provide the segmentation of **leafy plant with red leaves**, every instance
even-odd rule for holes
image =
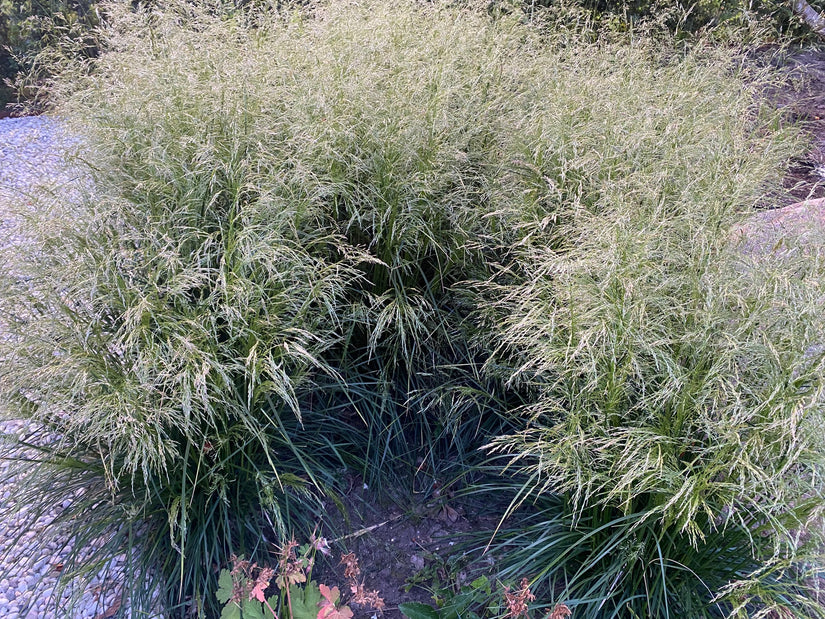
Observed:
[[[275,619],[281,617],[288,619],[353,619],[353,610],[341,601],[341,593],[338,587],[314,582],[311,577],[316,553],[330,554],[327,540],[312,533],[309,544],[299,546],[293,536],[277,550],[278,565],[276,569],[260,566],[243,558],[233,556],[231,570],[221,570],[217,599],[224,605],[220,619]],[[346,566],[345,573],[352,596],[351,603],[383,611],[385,605],[377,590],[368,591],[362,582],[357,581],[360,570],[357,557],[352,553],[341,556],[341,564]],[[281,591],[279,595],[265,596],[271,582]]]

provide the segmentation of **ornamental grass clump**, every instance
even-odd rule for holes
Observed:
[[[54,111],[87,140],[77,163],[92,180],[86,199],[74,203],[58,191],[21,228],[31,243],[5,252],[0,294],[0,392],[10,415],[34,421],[41,455],[33,461],[26,498],[36,512],[61,503],[65,483],[78,490],[61,521],[94,556],[68,555],[61,579],[73,584],[126,551],[122,613],[165,604],[172,616],[218,615],[218,576],[234,554],[265,566],[270,549],[324,514],[346,471],[356,471],[374,488],[392,477],[421,489],[423,472],[480,461],[475,448],[489,441],[523,485],[516,498],[567,509],[566,532],[593,541],[597,517],[634,525],[609,529],[629,553],[641,533],[652,535],[636,563],[623,562],[605,578],[594,559],[527,552],[510,576],[535,578],[542,595],[555,596],[577,616],[641,611],[646,599],[657,609],[712,608],[770,608],[801,575],[801,532],[818,507],[820,450],[818,439],[821,322],[813,308],[822,271],[814,254],[752,266],[732,245],[731,225],[752,210],[800,143],[753,102],[767,75],[745,74],[731,51],[680,51],[660,35],[624,35],[611,42],[548,20],[530,25],[521,15],[439,2],[329,2],[293,10],[222,12],[220,3],[167,0],[136,10],[127,3],[106,3],[97,59],[58,61],[44,90]],[[734,554],[743,567],[708,584],[698,578],[675,590],[653,582],[728,531],[738,536]],[[768,552],[770,575],[752,568]],[[519,540],[537,530],[527,521]]]
[[[574,171],[579,193],[559,200],[554,207],[569,214],[556,243],[522,243],[514,252],[512,262],[488,280],[487,303],[476,316],[498,340],[486,367],[524,395],[521,430],[494,438],[486,447],[513,475],[511,509],[532,503],[539,511],[501,532],[492,544],[502,555],[503,576],[531,575],[537,590],[568,604],[576,617],[760,617],[825,615],[818,588],[822,572],[822,417],[823,403],[822,234],[812,234],[803,245],[790,234],[782,243],[759,247],[743,241],[735,222],[756,217],[751,209],[765,202],[766,188],[750,174],[769,175],[778,138],[761,134],[759,116],[732,76],[716,73],[716,83],[729,85],[710,98],[699,83],[709,77],[684,58],[677,63],[613,69],[599,87],[601,98],[629,107],[598,116],[595,94],[573,76],[563,124],[550,114],[534,130],[541,135],[570,135],[566,168]],[[525,223],[524,238],[546,234],[543,223]],[[559,156],[558,148],[536,149],[537,156]],[[691,121],[675,123],[670,117],[677,109]],[[748,154],[739,149],[743,139],[749,141]]]

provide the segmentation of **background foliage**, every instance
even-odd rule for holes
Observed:
[[[28,70],[33,56],[44,47],[54,43],[54,39],[59,36],[69,36],[76,39],[88,39],[99,18],[95,0],[3,0],[0,4],[0,106],[16,99],[13,89],[5,82],[13,80],[20,70]],[[94,53],[93,44],[81,45],[86,53]]]
[[[0,106],[33,96],[34,85],[24,79],[16,89],[10,85],[18,76],[35,74],[39,80],[42,67],[36,65],[34,60],[38,52],[57,44],[73,49],[73,53],[85,56],[97,54],[97,43],[93,37],[94,28],[101,18],[101,3],[95,0],[3,0],[0,4]],[[588,12],[593,23],[626,28],[650,18],[663,20],[675,31],[690,33],[727,24],[735,31],[744,24],[756,25],[773,32],[773,36],[805,39],[811,35],[794,15],[789,2],[778,0],[764,0],[745,2],[741,0],[703,0],[697,3],[666,1],[635,0],[631,2],[607,0],[581,0],[578,4]],[[252,8],[277,11],[282,6],[300,6],[308,3],[298,0],[224,0],[215,6],[225,14]],[[551,0],[524,0],[521,7],[528,15],[538,9],[559,5]],[[132,6],[152,7],[157,0],[145,0],[141,2],[131,1]]]

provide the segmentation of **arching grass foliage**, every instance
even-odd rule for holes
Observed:
[[[96,556],[102,560],[133,544],[124,596],[137,608],[149,608],[154,585],[173,614],[216,614],[216,578],[232,551],[263,562],[272,538],[323,515],[322,497],[334,495],[345,470],[358,472],[371,484],[411,484],[411,472],[479,462],[478,446],[488,443],[510,462],[517,502],[557,496],[566,528],[581,541],[612,519],[622,525],[609,531],[629,553],[644,536],[644,561],[614,569],[615,584],[584,554],[516,553],[519,575],[538,579],[548,596],[564,593],[576,615],[598,617],[606,606],[617,616],[678,616],[687,607],[706,614],[819,607],[804,590],[801,530],[812,536],[820,498],[821,318],[816,310],[822,273],[816,251],[751,264],[734,245],[730,227],[768,195],[799,141],[755,101],[770,75],[746,71],[731,50],[678,51],[664,35],[636,34],[598,40],[561,19],[530,23],[522,15],[438,2],[330,2],[294,10],[224,14],[217,4],[169,1],[145,10],[110,2],[99,36],[100,58],[60,64],[47,88],[55,113],[86,139],[77,163],[94,181],[85,199],[71,204],[60,192],[23,226],[32,244],[4,253],[0,308],[8,333],[0,350],[0,388],[11,415],[37,421],[45,447],[30,494],[32,503],[53,504],[70,479],[93,485],[64,515],[68,527],[86,539],[110,532]],[[656,567],[693,566],[727,531],[742,565],[709,583],[686,576],[675,586],[648,579]],[[773,581],[755,566],[752,556],[767,557]],[[66,582],[91,564],[67,562]]]

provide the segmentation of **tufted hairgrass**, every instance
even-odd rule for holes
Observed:
[[[509,533],[502,545],[504,574],[529,573],[548,594],[562,596],[580,617],[715,617],[824,616],[817,588],[821,572],[823,348],[822,291],[823,259],[821,231],[801,241],[789,226],[785,240],[775,244],[743,242],[737,224],[765,199],[765,186],[741,177],[767,162],[778,143],[754,130],[755,113],[749,100],[733,95],[702,123],[698,115],[703,88],[675,88],[667,83],[672,70],[684,85],[689,59],[676,64],[638,67],[602,84],[601,96],[612,101],[611,88],[627,106],[620,118],[645,110],[623,128],[620,120],[597,117],[584,101],[596,99],[593,91],[569,106],[567,126],[588,126],[568,143],[575,156],[564,159],[579,191],[547,208],[558,227],[526,220],[523,242],[500,272],[489,279],[487,302],[476,315],[498,343],[486,367],[524,395],[521,430],[494,438],[486,447],[517,476],[510,509],[537,502],[545,506],[539,523]],[[762,160],[744,159],[738,145],[745,134]],[[666,120],[684,102],[690,125]],[[560,507],[548,506],[547,497],[556,494],[564,500]],[[551,162],[544,176],[549,185],[557,168]],[[553,115],[543,120],[561,134]],[[689,126],[691,135],[675,135]]]
[[[154,585],[173,616],[217,614],[216,577],[232,551],[265,561],[268,541],[323,517],[345,471],[358,471],[370,485],[420,486],[415,473],[477,463],[482,443],[508,456],[516,485],[514,504],[560,496],[572,536],[598,518],[639,524],[614,532],[623,545],[639,533],[667,535],[672,563],[728,530],[737,536],[736,554],[751,570],[757,522],[778,561],[798,569],[801,550],[787,540],[819,507],[821,359],[810,352],[823,331],[815,303],[822,270],[815,254],[753,265],[731,246],[731,226],[763,202],[801,142],[755,100],[772,76],[745,68],[736,52],[703,46],[681,51],[663,34],[635,32],[595,39],[587,28],[556,18],[433,2],[330,2],[301,8],[221,12],[219,3],[168,0],[146,10],[108,3],[98,59],[57,61],[45,89],[55,113],[88,139],[78,162],[94,179],[94,189],[78,205],[61,198],[26,223],[31,246],[3,252],[0,313],[9,333],[0,346],[0,392],[12,415],[40,423],[44,450],[26,497],[45,510],[70,483],[88,486],[84,500],[67,508],[62,520],[81,541],[108,534],[94,559],[69,560],[63,581],[70,583],[131,546],[124,596],[136,610],[150,610]],[[757,570],[713,583],[730,608],[749,595],[748,608],[768,609],[778,598]],[[648,590],[649,563],[621,586],[636,610],[642,602],[680,608],[672,595]],[[513,553],[519,574],[538,577],[556,592],[547,553]],[[788,525],[786,516],[805,496],[815,509]],[[586,571],[576,591],[597,592],[598,570]],[[584,598],[571,602],[575,612],[599,613]],[[623,613],[610,588],[601,597]],[[715,607],[699,586],[699,606]]]

